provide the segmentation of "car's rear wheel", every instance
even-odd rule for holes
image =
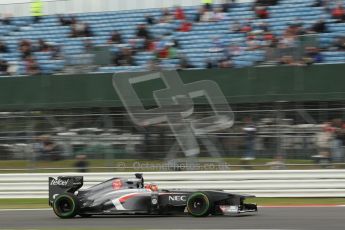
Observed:
[[[209,197],[205,194],[201,192],[197,192],[195,193],[194,193],[188,198],[187,203],[187,209],[189,214],[196,217],[201,217],[208,216],[210,213],[211,207],[211,203]]]
[[[53,205],[53,209],[56,215],[61,218],[72,218],[76,216],[79,208],[78,200],[77,199],[74,195],[70,194],[60,194],[62,195],[58,195],[54,201]]]

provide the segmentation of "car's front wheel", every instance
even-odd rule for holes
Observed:
[[[208,216],[210,213],[211,207],[211,203],[209,197],[204,193],[200,192],[196,192],[196,193],[191,194],[187,201],[187,209],[189,214],[196,217],[201,217]]]
[[[61,194],[56,197],[53,203],[53,209],[56,215],[61,218],[72,218],[76,216],[78,212],[79,206],[77,198],[72,194]]]

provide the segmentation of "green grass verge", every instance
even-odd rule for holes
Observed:
[[[22,198],[24,199],[0,199],[0,209],[11,209],[30,208],[47,208],[49,207],[48,203],[48,199],[26,199]]]
[[[259,205],[308,205],[312,204],[317,205],[324,205],[328,204],[341,205],[345,205],[345,198],[250,198],[245,201],[251,203],[256,203]],[[0,199],[0,209],[15,209],[24,208],[49,208],[47,199]]]
[[[164,166],[166,163],[162,160],[146,160],[124,159],[99,159],[95,160],[89,160],[90,167],[94,167],[89,172],[110,172],[123,171],[131,172],[160,171],[172,170]],[[33,163],[29,161],[21,160],[5,160],[0,162],[0,173],[9,173],[32,172],[62,172],[67,170],[59,169],[60,168],[72,168],[76,160],[65,160],[53,162],[41,161]],[[266,165],[267,163],[272,162],[272,159],[264,158],[257,159],[248,163],[243,161],[239,158],[224,158],[219,160],[227,164],[228,164],[231,170],[250,169],[260,170],[261,169],[270,169],[271,167]],[[287,169],[316,169],[321,167],[318,165],[303,165],[306,164],[313,164],[313,160],[303,160],[290,159],[286,160],[286,164],[296,164],[294,165],[287,166]],[[199,158],[201,162],[200,165],[202,170],[216,170],[219,168],[216,163],[209,164],[215,159],[207,158]],[[44,168],[56,168],[53,170],[47,170]],[[97,167],[113,167],[109,168],[95,168]],[[344,168],[344,166],[337,166],[337,168]],[[249,164],[246,166],[238,166],[238,165]]]

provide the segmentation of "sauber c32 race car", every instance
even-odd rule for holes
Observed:
[[[198,191],[186,190],[160,190],[155,184],[144,184],[144,179],[142,174],[135,174],[134,178],[113,178],[83,190],[79,190],[83,185],[83,176],[62,176],[55,178],[49,176],[49,204],[53,209],[56,215],[61,218],[72,218],[78,215],[82,217],[91,217],[92,215],[125,214],[167,215],[177,215],[187,213],[196,217],[204,217],[210,215],[217,215],[236,214],[248,212],[256,212],[257,208],[256,204],[248,204],[244,203],[245,198],[254,196],[228,193],[221,190],[202,190]]]

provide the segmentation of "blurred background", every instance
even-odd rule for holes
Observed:
[[[72,170],[81,171],[172,171],[195,170],[344,168],[345,120],[344,77],[345,63],[345,1],[309,0],[209,0],[169,1],[147,0],[138,1],[92,0],[1,0],[0,5],[0,133],[0,171],[5,172],[35,171],[39,172]],[[183,154],[167,123],[142,127],[134,125],[112,87],[111,78],[114,73],[133,72],[177,70],[184,83],[210,79],[219,84],[235,115],[235,123],[233,127],[197,136],[200,154],[191,158]],[[137,84],[135,90],[147,109],[157,107],[152,95],[153,91],[165,88],[161,81]],[[188,120],[204,118],[213,114],[212,108],[202,101],[194,100],[194,114]]]

